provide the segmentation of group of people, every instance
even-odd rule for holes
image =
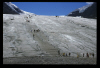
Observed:
[[[33,31],[35,32],[39,32],[41,30],[38,29],[36,30]],[[34,33],[33,36],[34,38]],[[32,30],[31,31],[32,33]]]
[[[34,30],[34,32],[39,32],[41,30],[37,29],[39,30]]]
[[[27,18],[27,19],[32,17],[30,14],[28,18],[28,16],[24,17]],[[36,14],[35,15],[36,17]]]
[[[58,51],[58,55],[62,56],[69,56],[70,58],[71,53],[64,53],[61,55],[59,49]],[[94,59],[94,53],[87,53],[86,52],[86,56],[88,59],[91,55]],[[77,52],[77,58],[79,58],[79,54]],[[84,54],[85,55],[83,52],[83,56],[84,57],[85,57]]]
[[[58,17],[60,16],[55,16]]]
[[[28,20],[27,19],[32,17],[30,14],[28,18],[28,16],[24,17],[26,18],[26,22],[31,22]]]
[[[27,19],[32,17],[30,14],[28,18],[28,16],[24,17]],[[31,22],[28,20],[26,20],[26,22]],[[36,17],[36,14],[35,15]]]

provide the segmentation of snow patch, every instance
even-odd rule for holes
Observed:
[[[77,16],[75,17],[80,17],[81,18],[83,16]]]
[[[85,2],[88,4],[93,4],[95,2]]]
[[[84,6],[80,8],[77,9],[79,9],[79,13],[83,13],[86,9],[92,5],[93,4],[89,4],[89,5]]]
[[[61,15],[58,17],[65,17],[65,15]]]
[[[11,5],[17,8],[18,8],[18,7],[10,2],[9,2]]]
[[[23,14],[23,13],[27,15],[27,14],[30,15],[31,14],[36,15],[33,13],[22,10],[20,11],[24,12],[19,14]]]
[[[69,35],[61,34],[63,35],[65,39],[69,39],[69,41],[75,41],[73,37]]]

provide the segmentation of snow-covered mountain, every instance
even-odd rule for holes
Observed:
[[[95,1],[94,3],[84,6],[75,10],[67,15],[68,16],[76,16],[74,17],[80,16],[86,18],[96,18],[97,16],[96,12],[97,14],[96,7],[97,9],[96,5],[97,5]]]
[[[27,12],[18,8],[18,7],[10,2],[3,2],[3,14],[35,14],[33,13]]]
[[[79,9],[79,13],[83,13],[86,9],[92,5],[93,4],[89,4],[89,5],[84,6],[81,8],[77,8]]]

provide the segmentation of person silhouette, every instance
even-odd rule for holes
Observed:
[[[94,52],[92,55],[94,59]]]
[[[66,55],[67,57],[67,52]]]
[[[69,53],[69,57],[70,55],[72,53]]]
[[[87,52],[87,57],[89,57],[89,54]]]
[[[63,56],[65,56],[65,53],[63,53]]]
[[[84,54],[83,52],[83,56],[84,58]]]
[[[60,55],[60,50],[58,50],[58,55]]]
[[[77,52],[77,58],[79,58],[79,54]]]

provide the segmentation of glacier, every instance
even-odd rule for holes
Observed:
[[[77,17],[76,17],[61,15],[59,17],[53,16],[41,15],[37,15],[33,13],[25,11],[20,9],[15,5],[10,2],[4,2],[3,5],[3,58],[12,57],[18,57],[35,56],[59,56],[58,51],[60,51],[60,55],[63,55],[63,53],[71,53],[71,57],[77,57],[77,52],[81,58],[83,53],[84,53],[86,58],[86,53],[93,53],[96,55],[93,57],[97,57],[96,54],[97,56],[96,49],[97,51],[96,41],[97,41],[96,37],[97,23],[96,24],[97,20],[95,19],[82,18],[82,17],[78,15]],[[74,11],[80,10],[80,12],[82,12],[87,8],[85,7],[81,8],[83,9],[77,9]],[[92,57],[91,55],[90,57]]]
[[[70,52],[72,57],[77,57],[77,53],[81,54],[80,55],[80,57],[82,57],[82,53],[94,53],[96,58],[96,43],[96,29],[97,31],[96,24],[97,26],[96,21],[97,23],[96,19],[91,19],[76,17],[66,16],[57,18],[56,16],[48,16],[38,15],[40,16],[31,15],[31,18],[26,15],[23,14],[19,15],[7,14],[3,14],[3,57],[15,57],[32,56],[59,56],[58,54],[58,50],[60,50],[60,54],[62,55],[64,53],[68,53]],[[38,28],[41,31],[37,32]],[[28,19],[31,22],[27,22]],[[36,32],[33,31],[36,30]],[[24,18],[27,17],[29,18]],[[14,19],[11,19],[12,18]]]

